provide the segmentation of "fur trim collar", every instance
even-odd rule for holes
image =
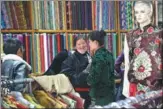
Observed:
[[[20,57],[14,54],[7,54],[9,55],[5,55],[2,59],[2,63],[3,62],[7,60],[17,60],[23,62],[25,64],[26,64],[27,67],[30,71],[32,69],[30,65]]]

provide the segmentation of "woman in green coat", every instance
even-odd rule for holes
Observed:
[[[94,31],[89,34],[89,38],[90,52],[93,57],[92,58],[92,64],[91,64],[89,76],[87,78],[87,82],[90,86],[90,94],[91,98],[95,104],[96,105],[98,105],[103,106],[108,104],[112,102],[114,102],[115,97],[114,90],[115,83],[114,80],[114,62],[112,54],[108,50],[104,48],[104,38],[106,35],[106,33],[102,30],[100,31]]]

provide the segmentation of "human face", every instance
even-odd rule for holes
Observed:
[[[17,54],[19,56],[22,58],[23,58],[24,51],[25,51],[23,47],[22,47],[18,49]]]
[[[135,12],[135,15],[136,19],[139,24],[144,24],[150,21],[150,14],[149,16],[150,12],[150,8],[145,4],[141,3],[137,3],[137,5],[136,3],[134,8]]]
[[[92,53],[96,51],[98,47],[98,45],[97,41],[95,41],[89,40],[90,52],[92,52]]]
[[[79,39],[78,41],[77,39],[76,45],[76,49],[79,53],[84,54],[87,50],[87,45],[85,40],[83,39]]]

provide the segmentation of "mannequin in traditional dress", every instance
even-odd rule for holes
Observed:
[[[163,72],[162,68],[163,42],[163,31],[152,25],[152,20],[153,10],[152,3],[148,1],[136,1],[134,7],[134,11],[136,20],[138,24],[138,28],[135,29],[128,32],[125,38],[124,47],[125,65],[124,84],[123,89],[123,93],[126,97],[133,96],[137,95],[138,94],[147,92],[153,90],[157,90],[161,89],[162,85],[162,72]]]

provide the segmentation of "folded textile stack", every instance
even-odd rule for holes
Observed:
[[[131,97],[124,99],[126,100],[122,100],[115,102],[111,103],[105,106],[95,106],[90,108],[159,108],[161,109],[162,107],[163,106],[161,100],[162,102],[163,91],[161,90],[157,90],[159,91],[154,91],[148,92],[144,94],[136,95],[135,97]]]

